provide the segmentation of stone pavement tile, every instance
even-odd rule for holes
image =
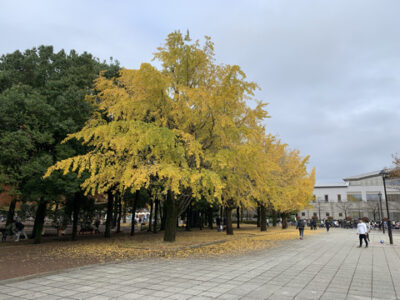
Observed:
[[[310,290],[303,290],[297,295],[296,295],[295,299],[319,299],[323,293],[321,292],[314,291]]]
[[[272,295],[266,299],[270,300],[292,300],[293,298],[293,297],[278,295],[273,294],[274,295]]]
[[[25,299],[40,299],[45,296],[47,296],[47,294],[39,292],[31,292],[22,296]]]
[[[121,296],[115,298],[118,299],[125,300],[132,299],[142,299],[144,298],[143,295],[141,295],[134,293],[128,293]]]
[[[198,300],[207,300],[212,299],[214,298],[203,296],[194,296],[191,298],[189,299]]]
[[[15,287],[8,286],[4,285],[0,285],[0,295],[2,294],[6,294],[20,290],[19,288]]]
[[[21,297],[25,295],[30,293],[30,291],[29,290],[21,289],[19,290],[17,290],[10,292],[5,293],[10,296],[19,297]]]
[[[301,288],[285,287],[283,287],[275,291],[273,295],[277,295],[285,297],[292,297],[292,298],[296,295],[301,291]]]
[[[65,297],[71,297],[71,296],[79,294],[79,292],[74,290],[62,290],[64,291],[60,291],[56,293],[56,296]]]
[[[82,300],[90,298],[97,296],[96,294],[83,292],[84,293],[80,293],[75,295],[69,296],[69,298]]]
[[[166,298],[173,295],[174,293],[163,291],[153,291],[153,293],[149,294],[149,296],[158,297],[160,299]]]
[[[0,300],[12,300],[17,299],[13,296],[12,296],[4,294],[0,294]]]
[[[229,294],[242,295],[244,296],[245,295],[259,288],[260,286],[249,283],[244,285],[238,286],[228,291]]]
[[[174,294],[164,299],[177,300],[184,300],[189,299],[193,296],[192,295],[184,294]]]
[[[89,298],[86,299],[91,300],[108,300],[112,298],[101,295],[97,295]]]
[[[330,293],[326,292],[328,293],[324,293],[320,298],[320,300],[345,300],[346,298],[346,294],[342,294]]]
[[[392,299],[396,298],[396,294],[394,293],[385,291],[377,292],[374,291],[372,294],[372,298],[390,299]]]
[[[226,300],[238,300],[242,298],[242,297],[238,295],[228,294],[223,294],[217,298],[215,299]],[[250,297],[249,299],[251,299]]]
[[[198,295],[204,291],[205,290],[199,289],[189,288],[191,289],[185,289],[178,293],[182,294],[189,295],[193,296]]]
[[[206,292],[203,292],[196,296],[203,296],[211,298],[216,298],[224,293],[218,292],[204,291]]]
[[[101,293],[101,296],[104,296],[109,298],[113,298],[121,296],[127,293],[125,291],[113,290],[109,290],[103,293]]]
[[[362,296],[352,295],[347,295],[346,300],[369,300],[372,298],[370,297]]]
[[[133,293],[139,290],[139,288],[137,288],[134,286],[121,286],[119,289],[119,291],[122,291],[126,293]]]
[[[51,295],[47,295],[39,298],[41,299],[39,300],[51,300],[62,299],[62,298],[57,296]]]
[[[133,293],[138,294],[144,296],[148,297],[147,296],[149,295],[150,296],[156,292],[155,290],[149,289],[139,289],[137,290]]]
[[[348,295],[361,296],[367,297],[371,298],[372,294],[371,291],[364,291],[354,290],[350,289],[348,293]]]
[[[42,292],[53,295],[58,295],[58,293],[60,293],[66,290],[64,289],[55,287],[51,287],[45,286],[47,287],[43,287]]]
[[[341,288],[339,287],[329,287],[325,290],[327,291],[321,291],[324,292],[336,294],[347,294],[348,290],[348,288],[346,287]]]
[[[208,289],[206,290],[219,286],[219,283],[213,282],[203,282],[205,283],[201,283],[201,284],[197,286],[200,287]]]
[[[245,299],[266,299],[274,293],[274,291],[270,289],[260,288],[256,290],[252,292],[251,292],[243,297]]]

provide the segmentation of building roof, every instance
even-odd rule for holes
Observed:
[[[348,187],[347,184],[341,183],[334,183],[330,184],[325,184],[315,185],[314,188],[346,188]]]
[[[382,169],[377,171],[371,172],[357,175],[344,178],[342,179],[345,181],[352,181],[364,179],[374,177],[381,176]]]

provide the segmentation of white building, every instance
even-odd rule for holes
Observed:
[[[385,195],[381,171],[374,172],[348,177],[343,179],[343,184],[325,185],[319,185],[314,187],[314,198],[309,207],[299,213],[304,218],[309,219],[314,215],[321,219],[325,219],[329,217],[339,220],[349,216],[353,218],[366,217],[372,220],[380,220],[381,211],[379,198],[381,197],[383,216],[387,218]],[[400,179],[385,179],[389,207],[391,220],[400,221]]]

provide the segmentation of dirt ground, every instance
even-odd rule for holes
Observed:
[[[240,229],[235,228],[233,236],[229,236],[222,232],[206,229],[202,230],[196,229],[189,231],[179,229],[177,233],[176,242],[172,243],[163,242],[163,232],[156,233],[139,232],[132,238],[126,233],[113,234],[111,238],[106,239],[101,235],[91,235],[79,236],[77,241],[70,241],[68,237],[44,237],[42,244],[36,245],[30,240],[22,240],[17,243],[12,239],[0,245],[0,280],[60,270],[92,264],[134,259],[147,259],[153,257],[169,258],[180,257],[197,257],[227,255],[239,255],[245,252],[263,249],[272,246],[278,241],[298,238],[298,231],[293,228],[283,230],[279,228],[269,228],[267,232],[262,232],[254,225],[242,225]],[[306,230],[305,236],[319,232]]]

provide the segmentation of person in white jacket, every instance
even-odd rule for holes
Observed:
[[[363,247],[362,246],[362,240],[364,240],[366,245],[365,247],[367,248],[368,247],[368,243],[367,238],[368,230],[366,225],[360,217],[357,227],[357,232],[359,236],[359,248]]]

